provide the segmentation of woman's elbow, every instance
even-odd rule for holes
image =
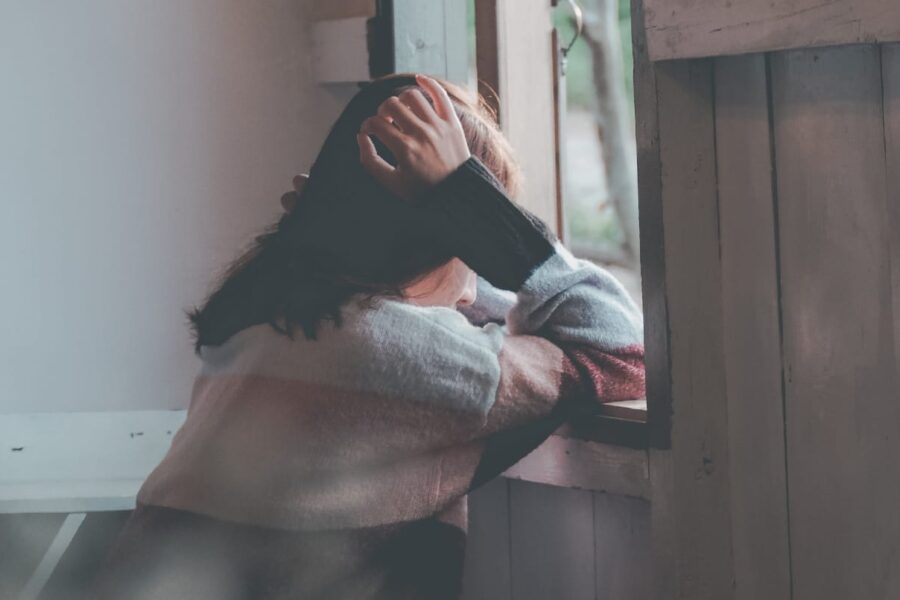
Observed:
[[[646,393],[646,383],[644,359],[644,349],[642,345],[635,345],[612,351],[602,350],[592,347],[581,347],[568,349],[566,353],[575,365],[578,371],[584,387],[591,391],[598,402],[604,403],[644,398]]]

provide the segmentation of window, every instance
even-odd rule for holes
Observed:
[[[636,165],[634,126],[630,0],[581,0],[583,19],[580,29],[573,11],[564,3],[554,11],[553,18],[564,57],[564,68],[560,73],[564,81],[564,95],[561,99],[561,124],[563,226],[567,242],[576,254],[606,266],[624,283],[637,303],[641,302],[640,283]]]
[[[637,187],[629,0],[583,0],[583,27],[576,37],[577,15],[582,9],[576,3],[551,0],[472,0],[469,5],[470,67],[469,86],[475,85],[496,106],[501,126],[517,152],[527,183],[518,201],[553,226],[575,254],[605,266],[625,285],[637,303],[641,303],[638,232]],[[628,445],[645,445],[646,404],[643,400],[604,406],[605,417],[584,424],[593,438]]]

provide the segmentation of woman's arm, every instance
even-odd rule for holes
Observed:
[[[458,310],[474,325],[482,326],[490,323],[494,323],[502,325],[506,323],[506,319],[510,311],[517,301],[516,294],[507,290],[502,290],[495,287],[482,277],[478,275],[476,285],[476,299],[472,304],[459,306]]]
[[[435,233],[466,263],[493,286],[514,291],[518,297],[505,317],[510,335],[537,335],[553,343],[563,351],[596,397],[608,402],[639,397],[643,394],[643,331],[640,311],[620,283],[605,270],[587,261],[576,259],[555,237],[539,219],[509,200],[492,174],[473,156],[440,183],[420,204],[426,219],[434,223]],[[641,371],[636,381],[629,368],[632,364]]]
[[[461,258],[491,285],[512,290],[516,297],[505,316],[506,332],[498,357],[500,377],[496,395],[485,417],[483,434],[487,441],[472,486],[477,485],[508,468],[542,441],[579,406],[643,397],[645,390],[642,317],[639,310],[622,285],[605,270],[585,260],[576,259],[537,218],[510,201],[490,172],[474,158],[470,158],[422,199],[423,217],[436,224],[435,233]]]
[[[445,370],[472,381],[489,382],[474,401],[470,384],[458,386],[463,397],[454,402],[452,385],[444,388],[450,404],[475,410],[477,423],[466,418],[448,422],[431,442],[465,443],[467,439],[482,445],[473,485],[494,475],[532,449],[564,418],[570,405],[638,398],[644,396],[643,336],[641,314],[620,283],[601,268],[572,256],[540,219],[511,202],[494,176],[477,158],[469,157],[458,121],[446,93],[432,80],[420,77],[419,84],[432,97],[430,106],[418,92],[384,103],[376,116],[365,122],[364,131],[380,138],[397,158],[396,166],[387,165],[377,154],[366,133],[360,136],[361,161],[383,184],[409,200],[438,240],[494,287],[515,293],[515,301],[509,308],[494,365],[484,362],[483,349],[497,347],[496,315],[482,328],[474,327],[454,311],[430,311],[426,317],[440,324],[426,338],[438,349],[453,346],[445,336],[471,341],[473,353],[458,349],[438,361]],[[481,378],[496,369],[498,377]]]

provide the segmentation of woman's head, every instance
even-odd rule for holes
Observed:
[[[356,135],[363,121],[375,113],[383,101],[417,85],[413,75],[393,75],[368,83],[348,104],[331,129],[292,210],[284,215],[275,228],[257,238],[257,244],[228,270],[221,285],[201,308],[190,315],[197,335],[197,346],[220,344],[242,328],[263,322],[284,326],[290,334],[296,324],[311,338],[322,319],[340,320],[340,307],[353,295],[409,297],[411,302],[430,286],[451,290],[441,298],[451,298],[458,293],[458,302],[465,302],[474,286],[474,276],[427,232],[409,202],[397,197],[377,183],[360,164]],[[472,155],[480,159],[513,195],[518,187],[518,171],[510,149],[485,103],[459,87],[441,80],[454,105]],[[389,151],[375,140],[379,152],[389,162],[395,162]],[[464,279],[466,289],[457,289]]]

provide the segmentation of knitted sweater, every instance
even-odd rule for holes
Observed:
[[[459,596],[466,524],[466,493],[524,457],[577,407],[643,396],[644,382],[641,315],[620,284],[603,269],[573,257],[535,217],[512,203],[482,163],[472,157],[415,205],[436,236],[480,275],[478,300],[465,310],[420,306],[387,297],[370,304],[352,300],[343,309],[340,327],[326,321],[316,340],[291,339],[262,324],[244,329],[220,346],[201,348],[202,369],[194,385],[188,416],[167,455],[141,488],[137,507],[113,551],[99,585],[98,596],[108,598],[267,599],[271,598],[374,599],[447,599]]]

